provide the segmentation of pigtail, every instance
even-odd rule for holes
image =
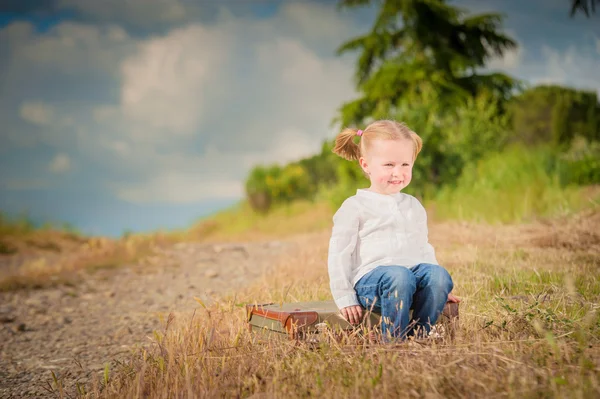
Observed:
[[[354,138],[357,134],[356,130],[350,128],[346,128],[340,133],[338,135],[335,140],[335,145],[332,152],[343,158],[351,161],[359,159],[360,155],[360,149],[359,145],[354,142]]]
[[[411,137],[413,141],[414,147],[414,159],[416,159],[422,148],[423,144],[422,140],[420,136],[413,132],[411,132]]]

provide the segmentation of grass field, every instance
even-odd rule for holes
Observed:
[[[315,347],[289,342],[259,342],[248,332],[245,324],[243,304],[256,302],[320,300],[330,298],[326,272],[327,232],[299,235],[303,249],[279,261],[276,272],[255,285],[210,307],[201,304],[193,317],[175,314],[165,317],[165,330],[155,333],[151,347],[132,354],[131,359],[116,368],[107,369],[91,392],[92,397],[372,397],[428,397],[592,398],[600,395],[600,212],[595,208],[567,218],[535,223],[498,226],[461,222],[436,223],[430,227],[431,240],[437,249],[438,259],[451,273],[455,282],[454,293],[460,297],[460,326],[455,339],[429,345],[372,345],[359,339],[328,343]]]

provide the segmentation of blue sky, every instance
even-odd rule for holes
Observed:
[[[111,0],[101,1],[68,0],[8,1],[0,6],[0,133],[0,210],[12,216],[27,211],[35,221],[68,222],[85,233],[118,236],[127,230],[138,231],[187,227],[197,219],[233,204],[243,197],[243,181],[250,168],[258,163],[287,162],[318,152],[323,140],[334,137],[336,130],[329,124],[340,104],[356,96],[352,81],[354,56],[335,57],[338,44],[369,29],[374,15],[374,8],[338,12],[334,1],[206,0]],[[504,71],[532,83],[555,83],[600,91],[600,16],[570,18],[568,0],[491,1],[458,0],[454,3],[473,12],[499,11],[506,15],[504,27],[519,43],[519,50],[491,62],[490,68]]]

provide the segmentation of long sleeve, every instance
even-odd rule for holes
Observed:
[[[359,305],[353,285],[352,278],[352,255],[356,247],[358,237],[359,221],[359,215],[358,211],[350,202],[345,201],[333,217],[333,224],[332,233],[329,244],[328,259],[328,271],[330,279],[330,286],[334,301],[339,309],[349,306]]]
[[[417,200],[415,199],[417,211],[417,227],[419,231],[421,246],[421,252],[424,262],[437,265],[439,264],[436,258],[435,251],[433,247],[429,242],[428,236],[427,215],[426,211],[422,204]]]

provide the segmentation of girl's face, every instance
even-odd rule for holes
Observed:
[[[410,183],[412,176],[414,149],[412,141],[404,139],[398,140],[387,139],[373,141],[366,157],[361,157],[359,160],[360,165],[370,178],[371,184],[370,190],[382,194],[395,194],[399,192]]]

